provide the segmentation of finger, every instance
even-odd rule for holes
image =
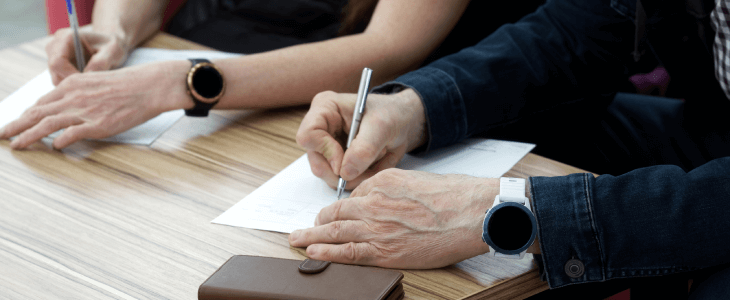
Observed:
[[[359,243],[350,242],[345,244],[336,245],[326,244],[314,244],[307,247],[307,256],[312,259],[325,261],[329,261],[337,263],[363,265],[377,265],[380,257],[380,251],[374,246],[372,244],[363,242]]]
[[[344,153],[342,146],[334,136],[344,133],[348,128],[343,120],[345,116],[348,106],[344,104],[338,105],[333,99],[340,96],[333,92],[321,92],[314,97],[310,110],[305,116],[297,133],[296,139],[297,143],[309,151],[315,151],[320,153],[326,158],[335,174],[339,174],[340,167]],[[352,111],[350,108],[350,115]]]
[[[59,60],[49,61],[49,67],[51,75],[52,82],[54,86],[58,86],[62,81],[70,76],[75,74],[80,73],[75,65],[68,61],[57,59]]]
[[[39,123],[28,130],[25,131],[9,144],[12,149],[23,149],[56,131],[73,125],[81,123],[81,121],[75,117],[65,116],[60,116],[52,116],[46,117]]]
[[[301,230],[297,230],[291,233],[289,239],[290,245],[296,247],[305,247],[313,244],[324,243],[336,243],[359,242],[366,241],[369,235],[364,222],[357,220],[346,220],[333,222],[323,225]]]
[[[57,113],[61,110],[61,106],[56,103],[45,105],[35,105],[28,109],[16,120],[6,125],[3,129],[2,136],[1,138],[6,139],[20,134],[32,127],[35,126],[46,117]]]
[[[323,179],[329,186],[333,189],[337,187],[338,177],[332,170],[330,165],[324,157],[319,153],[312,151],[308,151],[307,153],[310,166],[313,174],[319,178]]]
[[[344,155],[344,151],[341,145],[327,132],[323,130],[314,130],[307,133],[308,137],[303,139],[301,145],[310,152],[315,152],[321,155],[325,160],[329,166],[328,168],[336,175],[338,172]]]
[[[369,189],[366,191],[362,189],[356,193],[358,187],[366,180],[374,176],[381,171],[387,169],[395,167],[400,160],[404,154],[404,150],[401,152],[389,152],[381,159],[356,178],[347,182],[347,189],[355,189],[350,197],[358,197],[365,196],[369,191]]]
[[[71,31],[67,29],[62,29],[55,34],[53,39],[46,47],[46,51],[48,56],[49,68],[52,78],[53,84],[57,85],[65,78],[72,74],[80,72],[75,65],[75,54],[73,46],[73,39]]]
[[[360,130],[345,153],[343,159],[342,168],[339,173],[345,180],[352,180],[367,170],[376,160],[379,155],[390,141],[394,129],[387,123],[375,117],[371,122],[367,122],[363,121],[363,126],[360,127]]]
[[[357,220],[361,219],[365,214],[360,208],[358,200],[350,198],[346,201],[337,201],[321,209],[315,220],[315,226],[325,225],[336,221]]]
[[[90,124],[84,122],[84,124],[72,126],[67,128],[63,133],[54,139],[53,144],[53,149],[62,149],[76,142],[85,138],[97,138],[102,136],[98,134],[97,129]]]

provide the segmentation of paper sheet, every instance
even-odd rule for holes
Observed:
[[[323,208],[337,200],[336,191],[332,189],[323,181],[312,174],[306,154],[305,154],[250,194],[211,222],[219,224],[288,233],[295,230],[312,227],[317,214]],[[397,167],[402,169],[426,171],[441,174],[464,174],[479,177],[498,178],[511,169],[517,162],[534,148],[534,144],[521,143],[487,139],[469,139],[459,144],[421,156],[406,155]]]
[[[17,119],[26,109],[30,107],[41,97],[54,89],[49,71],[46,70],[9,96],[0,102],[0,128]],[[149,145],[176,122],[184,113],[181,109],[164,113],[124,132],[101,140],[111,142]],[[180,50],[172,50],[148,48],[139,48],[132,52],[123,67],[148,63],[157,61],[176,60],[184,60],[190,58],[220,59],[238,56],[237,54],[214,51]],[[49,135],[49,139],[59,135],[61,131]]]

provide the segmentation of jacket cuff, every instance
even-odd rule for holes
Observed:
[[[551,288],[555,288],[573,284],[606,280],[604,256],[597,234],[595,217],[593,211],[593,184],[595,180],[592,174],[587,173],[556,177],[531,177],[530,182],[534,213],[538,222],[538,233],[542,255],[541,263],[548,283]]]
[[[453,78],[439,68],[425,67],[403,75],[395,80],[376,87],[371,92],[375,94],[385,94],[396,93],[408,88],[413,89],[420,97],[425,109],[428,134],[429,139],[424,150],[429,151],[450,145],[459,142],[467,137],[467,130],[466,111],[461,94]],[[435,128],[432,124],[438,124]]]

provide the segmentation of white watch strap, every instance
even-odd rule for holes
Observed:
[[[525,179],[521,178],[513,178],[501,177],[500,180],[500,191],[499,198],[501,202],[518,202],[524,204],[527,200],[525,193],[525,189],[526,183]]]
[[[501,202],[515,202],[520,203],[529,207],[525,193],[526,180],[522,178],[516,178],[500,177],[500,193],[497,199]],[[518,254],[505,254],[496,252],[490,245],[488,255],[494,257],[513,259],[521,259],[524,257],[526,250]]]

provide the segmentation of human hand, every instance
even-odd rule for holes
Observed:
[[[289,238],[290,246],[306,248],[307,255],[313,259],[351,264],[370,265],[392,268],[421,269],[443,267],[489,251],[488,245],[481,240],[484,216],[499,192],[499,179],[480,178],[463,175],[439,175],[425,172],[390,169],[381,172],[364,182],[354,190],[350,198],[338,201],[320,211],[315,222],[315,227],[293,232]]]
[[[12,149],[21,149],[60,129],[66,130],[53,141],[53,148],[60,149],[84,138],[103,138],[123,132],[163,112],[174,109],[192,107],[193,103],[187,93],[185,82],[185,76],[190,63],[186,61],[171,61],[132,67],[111,71],[72,74],[55,89],[42,97],[16,120],[6,125],[0,132],[0,140],[19,135],[10,145]]]
[[[128,55],[129,50],[121,38],[116,35],[97,32],[92,30],[91,26],[84,26],[79,31],[79,36],[84,49],[84,55],[87,62],[84,72],[99,71],[109,70],[124,63]],[[46,52],[48,56],[49,69],[52,77],[53,84],[57,85],[66,78],[73,74],[80,73],[77,67],[73,38],[73,31],[69,28],[59,29],[55,34],[53,38],[46,46]]]
[[[413,90],[409,89],[394,95],[382,95],[372,94],[368,96],[365,112],[357,135],[352,142],[349,149],[344,152],[344,147],[350,127],[356,99],[356,94],[340,94],[332,92],[323,92],[315,96],[310,109],[304,118],[297,133],[297,142],[307,150],[309,162],[314,175],[325,180],[330,187],[335,188],[338,180],[338,175],[348,181],[347,188],[352,188],[381,170],[394,167],[402,158],[405,153],[416,148],[425,142],[426,130],[424,108],[417,94]]]

